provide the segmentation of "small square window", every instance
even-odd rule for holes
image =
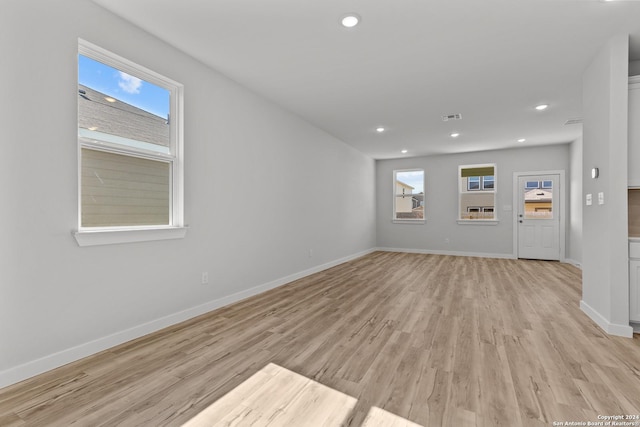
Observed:
[[[492,190],[494,187],[494,182],[495,184],[494,177],[495,176],[486,176],[482,177],[482,188],[485,190]]]
[[[468,177],[467,185],[467,189],[471,191],[472,190],[479,190],[480,188],[480,177],[478,176],[474,176],[472,177]]]

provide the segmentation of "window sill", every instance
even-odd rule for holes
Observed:
[[[457,220],[458,225],[490,225],[494,226],[499,224],[499,220]]]
[[[408,219],[394,219],[393,218],[392,223],[399,224],[424,224],[426,223],[426,219],[412,219],[414,220]]]
[[[72,233],[80,247],[115,244],[140,242],[161,240],[178,239],[184,238],[187,231],[187,227],[168,227],[164,228],[119,229],[106,229],[94,230],[72,231]]]

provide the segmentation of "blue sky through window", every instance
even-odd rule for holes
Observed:
[[[170,102],[170,91],[161,87],[127,74],[83,55],[79,55],[78,83],[156,115],[164,118],[168,117]]]
[[[403,171],[396,173],[396,179],[415,188],[412,193],[417,194],[424,192],[424,171]]]

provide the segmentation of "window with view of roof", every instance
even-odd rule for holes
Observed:
[[[425,217],[424,212],[425,207],[424,192],[424,170],[420,169],[413,169],[411,170],[397,170],[393,172],[394,205],[393,220],[397,222],[424,222]]]
[[[78,60],[78,123],[79,170],[79,231],[117,230],[182,227],[182,135],[181,126],[182,86],[174,81],[89,43],[80,40]]]

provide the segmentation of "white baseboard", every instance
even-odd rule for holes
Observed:
[[[426,254],[441,255],[462,256],[487,258],[508,259],[518,259],[514,254],[507,254],[487,253],[475,252],[453,251],[433,250],[423,249],[397,248],[379,247],[375,250],[381,251]],[[579,262],[569,259],[563,259],[561,262],[570,264],[582,270],[581,264]]]
[[[582,266],[580,262],[570,259],[565,258],[562,262],[570,264],[580,269],[582,269]]]
[[[490,258],[511,259],[515,259],[515,256],[512,254],[503,254],[491,253],[475,252],[453,251],[431,250],[423,249],[399,248],[379,247],[375,249],[379,251],[425,254],[442,255],[460,256],[475,257]]]
[[[222,307],[242,300],[338,265],[363,256],[375,251],[374,248],[357,253],[283,277],[261,285],[217,299],[137,326],[40,358],[11,368],[0,372],[0,388],[8,386],[99,352],[190,319]]]
[[[611,323],[603,316],[581,299],[580,304],[581,310],[599,326],[603,330],[608,334],[629,338],[633,338],[633,328],[627,324],[615,324]]]

